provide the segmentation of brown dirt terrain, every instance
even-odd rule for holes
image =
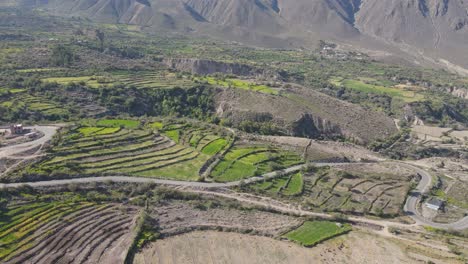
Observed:
[[[255,119],[259,116],[271,116],[278,126],[284,128],[291,136],[300,133],[305,133],[309,136],[317,136],[321,134],[327,136],[344,136],[362,142],[370,142],[377,139],[387,137],[398,132],[393,120],[382,113],[367,110],[363,108],[331,97],[313,90],[298,86],[294,86],[287,91],[285,95],[277,96],[233,89],[222,89],[216,96],[217,114],[225,118],[230,118],[235,123],[241,120]]]
[[[164,236],[172,235],[182,233],[196,229],[215,229],[220,228],[229,230],[233,230],[249,232],[253,232],[267,236],[276,236],[287,231],[296,226],[300,225],[302,222],[299,218],[259,211],[248,211],[235,209],[217,208],[200,209],[195,205],[174,201],[162,206],[157,206],[152,210],[151,215],[158,220],[159,226],[159,232]]]
[[[418,252],[410,251],[408,245],[403,242],[385,238],[359,231],[327,241],[313,248],[305,248],[290,242],[274,240],[270,238],[232,233],[209,232],[194,232],[173,237],[155,242],[136,255],[134,263],[139,264],[167,264],[174,263],[181,264],[188,263],[192,264],[219,263],[246,264],[275,263],[347,263],[351,264],[372,263],[380,264],[393,263],[425,263],[429,260],[435,263],[463,263],[452,256],[446,258],[438,255],[430,256],[422,255]]]
[[[283,136],[254,136],[259,140],[274,143],[291,146],[296,148],[303,153],[305,152],[307,160],[314,161],[342,161],[346,160],[353,161],[361,161],[365,160],[370,161],[382,161],[384,158],[373,152],[365,148],[350,143],[329,141],[323,141],[311,140],[306,138]]]

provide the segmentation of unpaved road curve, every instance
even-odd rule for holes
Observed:
[[[420,225],[424,225],[431,226],[437,228],[462,230],[463,229],[468,228],[468,216],[465,217],[455,222],[446,224],[433,222],[423,217],[419,212],[417,208],[421,198],[422,194],[426,193],[430,190],[432,183],[432,176],[426,171],[420,168],[410,164],[406,163],[401,163],[401,165],[410,169],[414,171],[420,175],[421,179],[417,186],[409,195],[404,206],[404,212],[408,215]]]
[[[2,172],[0,172],[0,176],[5,175],[19,166],[23,164],[40,156],[41,149],[44,144],[50,141],[55,134],[59,128],[59,126],[35,126],[33,127],[25,127],[28,129],[39,131],[43,134],[41,137],[35,140],[23,143],[0,148],[0,159],[6,159],[15,160],[16,162],[8,167]],[[30,150],[36,150],[35,153],[25,154]]]
[[[6,158],[20,154],[26,151],[42,145],[51,140],[55,134],[59,127],[53,126],[35,126],[33,127],[26,127],[26,129],[35,129],[43,133],[44,135],[36,140],[31,141],[15,145],[0,148],[0,158]]]

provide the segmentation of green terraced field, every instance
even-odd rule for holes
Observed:
[[[229,143],[228,142],[226,139],[222,138],[218,138],[214,140],[205,145],[201,148],[202,153],[206,154],[207,155],[212,155],[216,154],[226,147],[225,146]]]
[[[301,173],[296,173],[294,174],[259,183],[254,184],[248,187],[251,190],[255,192],[266,193],[272,195],[279,195],[277,194],[288,196],[293,196],[301,194],[303,189],[303,179]]]
[[[366,93],[384,94],[393,97],[401,98],[406,102],[414,102],[423,100],[424,96],[414,91],[409,90],[401,88],[396,88],[392,86],[385,86],[382,84],[372,84],[367,82],[374,80],[367,80],[364,78],[360,80],[354,80],[338,78],[333,78],[330,82],[335,85],[340,86]]]
[[[162,89],[178,87],[183,88],[193,87],[194,83],[189,76],[182,76],[163,70],[164,71],[149,72],[127,73],[117,73],[112,76],[122,83],[129,86],[133,86],[137,88],[154,89]]]
[[[301,157],[293,153],[282,150],[260,146],[236,146],[231,149],[222,159],[212,172],[211,177],[216,181],[225,182],[243,179],[273,171],[293,166],[301,163],[302,161]]]
[[[14,256],[16,251],[24,251],[32,247],[48,234],[46,233],[40,234],[36,234],[37,231],[53,222],[59,224],[58,220],[77,211],[93,206],[94,204],[86,202],[39,202],[37,203],[32,203],[10,209],[0,215],[0,261],[7,261]]]
[[[187,124],[168,125],[169,128],[180,127],[176,130],[169,130],[169,132],[180,134],[180,138],[177,138],[177,142],[152,129],[150,124],[147,128],[139,128],[139,122],[134,120],[104,119],[96,122],[88,121],[96,126],[83,126],[70,131],[63,135],[61,143],[53,148],[49,158],[30,168],[30,173],[42,175],[55,174],[49,177],[81,175],[122,175],[187,180],[195,181],[199,179],[199,171],[212,156],[226,147],[229,140],[216,135],[209,130],[189,126],[186,130]],[[184,131],[196,131],[200,139],[194,144],[190,144],[190,134]]]
[[[113,82],[112,80],[108,80],[101,76],[79,76],[75,77],[55,77],[45,78],[41,80],[44,82],[57,83],[61,85],[67,85],[73,83],[84,83],[89,87],[93,88],[97,88],[101,86],[110,86],[114,83]]]
[[[205,82],[212,85],[220,86],[226,88],[235,88],[253,91],[262,93],[278,95],[278,91],[272,88],[265,85],[259,85],[254,83],[250,81],[238,79],[231,78],[227,78],[222,80],[214,77],[205,77],[201,78],[197,78],[196,80],[200,82]]]
[[[351,226],[348,224],[340,224],[332,222],[326,221],[308,221],[298,228],[284,235],[284,237],[288,239],[299,243],[304,246],[313,246],[323,241],[331,238],[351,231]]]
[[[192,87],[194,83],[189,76],[182,76],[163,70],[149,72],[145,71],[133,72],[128,72],[122,71],[101,73],[103,75],[91,76],[59,77],[51,77],[42,79],[43,82],[54,82],[64,86],[72,83],[83,83],[91,88],[106,87],[111,87],[117,84],[122,84],[142,89],[162,89],[179,87],[184,88]]]
[[[65,116],[69,114],[69,111],[59,104],[48,99],[43,97],[30,95],[31,94],[24,94],[24,91],[20,89],[13,89],[14,92],[12,93],[10,88],[10,91],[11,96],[7,97],[7,99],[1,99],[0,104],[5,107],[13,107],[20,108],[28,110],[27,111],[40,113],[46,117],[61,116]]]
[[[137,128],[140,124],[140,122],[135,120],[115,119],[102,119],[104,120],[99,120],[97,123],[98,126],[109,127],[118,127],[133,128]]]
[[[401,209],[408,191],[414,179],[408,174],[404,175],[390,172],[377,174],[369,173],[364,166],[358,171],[354,171],[350,174],[344,173],[340,169],[324,167],[307,172],[303,172],[278,178],[260,183],[248,185],[242,190],[252,193],[261,193],[267,196],[290,203],[299,204],[304,208],[311,210],[323,212],[359,213],[372,215],[381,217],[386,216],[397,216],[403,213]]]
[[[79,253],[86,252],[90,255],[94,254],[100,256],[102,253],[97,246],[102,245],[104,249],[115,245],[116,240],[132,230],[134,216],[138,211],[134,208],[128,208],[122,210],[124,206],[108,203],[87,202],[88,196],[67,192],[56,194],[23,194],[19,201],[13,200],[4,208],[0,212],[0,263],[59,263],[65,254],[75,254],[71,258],[76,258]],[[95,200],[106,199],[105,194],[98,198],[93,195],[88,198]]]

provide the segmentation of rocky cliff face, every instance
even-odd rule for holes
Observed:
[[[347,103],[306,88],[294,87],[289,92],[289,98],[285,96],[277,96],[234,89],[220,89],[215,96],[217,115],[221,118],[233,120],[235,124],[247,120],[262,122],[274,123],[284,134],[312,138],[330,138],[343,137],[365,144],[379,139],[383,139],[397,132],[396,127],[393,120],[381,113],[367,110],[355,105]]]
[[[299,137],[314,138],[328,138],[347,137],[342,132],[339,126],[323,118],[317,117],[310,113],[303,113],[301,117],[296,121],[290,124],[290,135]]]
[[[455,96],[461,98],[467,99],[468,101],[468,89],[462,88],[453,87],[451,88],[450,89],[450,93]]]

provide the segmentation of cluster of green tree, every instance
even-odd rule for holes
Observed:
[[[245,120],[240,123],[237,127],[239,129],[246,132],[264,135],[282,135],[285,133],[282,133],[280,128],[273,122],[269,121],[265,122],[260,122]]]
[[[421,102],[415,102],[410,104],[410,105],[417,116],[428,123],[437,124],[443,126],[448,126],[456,122],[468,124],[468,100],[464,100],[460,98],[455,98],[447,96],[444,96],[444,101],[434,100],[429,100]]]
[[[214,91],[212,88],[203,85],[199,85],[194,87],[186,89],[179,88],[167,89],[139,89],[132,87],[117,86],[110,88],[101,88],[97,90],[101,104],[107,107],[114,114],[126,113],[135,116],[149,115],[150,116],[175,116],[179,117],[183,116],[197,118],[202,120],[210,117],[214,111],[214,103],[213,99]]]
[[[78,56],[75,53],[71,47],[63,45],[57,45],[52,48],[51,60],[51,64],[55,66],[68,66],[70,65],[77,60],[78,60]]]

